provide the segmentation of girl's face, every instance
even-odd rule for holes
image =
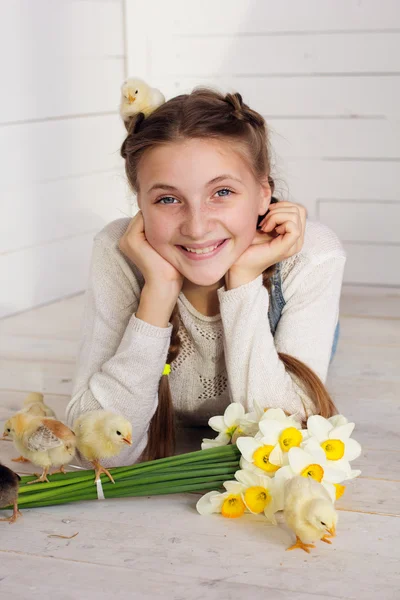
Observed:
[[[228,143],[214,140],[192,139],[153,148],[145,152],[139,164],[138,171],[139,186],[138,203],[143,215],[146,239],[157,252],[170,263],[189,281],[198,286],[210,286],[220,281],[242,253],[250,246],[255,235],[258,215],[266,213],[271,197],[271,191],[267,182],[261,186],[255,179],[244,160],[232,150]],[[207,253],[199,255],[181,248],[195,248],[199,245],[211,248],[224,241],[221,246]]]

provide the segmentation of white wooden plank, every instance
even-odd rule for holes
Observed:
[[[392,321],[395,319],[400,319],[400,312],[399,289],[363,287],[352,286],[348,284],[343,284],[342,291],[340,309],[340,313],[346,316],[365,317],[370,320],[377,319],[379,324],[379,321],[386,318]],[[375,291],[380,292],[379,295],[373,295]]]
[[[14,58],[2,61],[2,82],[8,92],[0,97],[1,122],[50,117],[55,115],[110,110],[118,101],[118,84],[122,83],[123,69],[122,2],[102,2],[95,5],[90,2],[61,0],[56,4],[50,0],[39,0],[33,4],[27,0],[11,1],[1,2],[0,35],[2,56]]]
[[[333,229],[342,241],[372,243],[376,242],[385,244],[396,243],[400,245],[400,197],[398,203],[382,201],[378,203],[370,202],[356,202],[349,200],[345,205],[339,201],[331,200],[321,201],[319,205],[319,219]],[[346,216],[343,218],[344,211]]]
[[[52,244],[30,248],[7,255],[0,256],[0,286],[2,293],[0,308],[0,318],[9,315],[82,291],[86,289],[89,273],[89,266],[94,236],[99,228],[95,231],[63,240],[59,240]]]
[[[46,340],[57,339],[74,341],[79,339],[81,334],[81,321],[83,316],[84,300],[84,294],[82,293],[75,296],[34,309],[29,310],[14,316],[6,318],[0,319],[0,336],[12,335],[18,337],[30,336]],[[64,317],[68,314],[68,318]]]
[[[358,345],[356,340],[353,344],[347,343],[341,344],[339,339],[336,355],[329,369],[332,378],[337,376],[346,378],[351,377],[355,378],[360,377],[374,382],[385,381],[400,382],[400,353],[398,347],[390,347],[380,346],[379,351],[373,346]]]
[[[159,28],[168,23],[168,31],[173,34],[191,35],[202,34],[225,35],[229,33],[275,33],[291,31],[300,31],[317,32],[321,30],[328,31],[337,31],[390,30],[400,27],[400,16],[396,0],[383,0],[378,10],[375,0],[325,0],[322,6],[318,0],[305,0],[301,3],[291,0],[282,0],[278,3],[273,0],[264,0],[260,2],[253,0],[220,0],[216,3],[212,0],[206,0],[200,4],[187,3],[183,0],[173,0],[173,10],[171,14],[171,4],[156,2]],[[127,20],[133,32],[135,24],[153,16],[154,6],[131,0],[127,5]]]
[[[386,319],[377,320],[347,317],[341,314],[340,319],[340,342],[342,346],[346,342],[369,345],[378,346],[396,346],[400,349],[400,321]],[[343,302],[342,307],[341,313],[343,313]]]
[[[49,261],[49,254],[63,239],[86,234],[92,231],[100,231],[106,224],[115,219],[130,216],[129,192],[125,176],[120,170],[116,170],[31,185],[27,182],[17,187],[12,187],[5,203],[5,213],[7,217],[2,220],[0,242],[0,254],[4,254],[0,260],[12,260],[12,255],[33,246],[42,251],[44,261]],[[37,285],[41,285],[36,275],[34,281]],[[22,271],[15,271],[17,275]]]
[[[400,246],[386,245],[377,245],[361,243],[357,244],[344,241],[343,246],[347,254],[347,259],[344,276],[345,283],[358,284],[389,285],[396,286],[400,286],[400,272],[392,266],[400,263]]]
[[[196,87],[206,85],[223,92],[239,91],[242,95],[244,102],[262,114],[268,119],[276,117],[306,117],[315,118],[341,116],[349,118],[372,117],[378,118],[383,115],[396,115],[400,101],[400,78],[396,76],[371,76],[367,77],[351,76],[312,77],[302,76],[290,78],[277,75],[265,78],[256,76],[248,77],[221,75],[214,77],[174,77],[158,74],[154,79],[154,86],[160,88],[168,98],[185,93],[189,93]]]
[[[126,135],[126,130],[118,114],[106,115],[28,123],[0,128],[0,154],[3,158],[4,173],[0,185],[2,200],[2,208],[8,216],[10,211],[8,202],[13,201],[22,193],[27,193],[25,186],[80,175],[112,169],[123,169],[124,161],[118,152]],[[23,172],[20,165],[24,165]]]
[[[50,358],[46,361],[24,361],[0,360],[0,389],[5,390],[20,390],[28,392],[35,391],[52,394],[70,395],[72,388],[72,379],[74,371],[74,365],[71,363],[53,363]]]
[[[280,36],[250,36],[236,37],[230,34],[216,37],[206,36],[172,37],[164,32],[162,37],[160,33],[150,40],[150,51],[152,55],[152,73],[160,74],[200,76],[221,75],[297,74],[331,73],[335,74],[350,73],[392,73],[400,71],[400,56],[398,52],[400,33],[395,32],[375,33],[354,33],[350,36],[345,34],[316,34],[310,35],[291,33]],[[158,52],[161,43],[164,51]]]
[[[354,158],[377,158],[400,159],[400,127],[389,121],[373,120],[340,120],[278,119],[269,119],[270,140],[274,154],[284,158]],[[336,197],[329,191],[329,197]],[[325,197],[328,192],[325,186]]]

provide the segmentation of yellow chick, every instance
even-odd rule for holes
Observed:
[[[100,464],[100,460],[118,455],[124,446],[132,444],[132,426],[130,422],[121,415],[100,409],[100,410],[91,411],[83,414],[75,420],[73,427],[77,440],[77,447],[82,456],[94,464],[95,472],[95,481],[99,480],[101,472],[106,474],[113,483],[115,483],[113,478],[107,469]]]
[[[76,438],[74,432],[61,422],[54,419],[21,412],[16,414],[5,423],[4,430],[4,436],[10,436],[21,455],[44,470],[37,480],[29,482],[30,484],[38,482],[49,482],[47,475],[51,467],[60,467],[56,472],[65,472],[64,466],[70,462],[75,455],[76,445]]]
[[[310,477],[295,476],[285,482],[284,493],[284,508],[283,512],[287,525],[296,533],[296,543],[286,550],[300,548],[309,553],[309,548],[315,548],[314,541],[321,540],[330,544],[329,538],[335,535],[338,516],[328,492],[319,482]]]
[[[38,392],[32,392],[28,394],[23,403],[23,409],[39,416],[42,414],[43,416],[50,417],[57,419],[55,412],[48,406],[44,402],[43,398],[43,394]]]
[[[125,80],[121,87],[121,97],[119,111],[124,122],[128,121],[130,117],[140,112],[144,113],[146,117],[157,108],[165,102],[165,97],[158,88],[153,88],[141,79],[132,77]]]

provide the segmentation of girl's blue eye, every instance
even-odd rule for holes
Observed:
[[[227,188],[222,188],[215,193],[219,194],[221,192],[229,192],[229,194],[223,194],[223,196],[218,196],[221,197],[226,197],[232,193],[233,193],[232,190],[231,190]],[[168,204],[173,204],[170,202],[164,203],[163,200],[175,200],[175,198],[171,197],[163,197],[157,201],[157,203]]]

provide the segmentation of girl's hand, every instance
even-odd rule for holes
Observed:
[[[140,209],[137,214],[131,220],[126,231],[120,239],[118,246],[121,251],[126,256],[137,266],[143,275],[146,283],[149,287],[163,289],[167,286],[170,293],[176,293],[177,298],[183,284],[183,275],[171,264],[167,261],[150,245],[145,236],[143,215]]]
[[[231,289],[254,280],[267,268],[299,252],[303,245],[307,211],[302,205],[288,202],[278,202],[269,205],[269,213],[260,224],[252,243],[227,272],[225,276],[226,289]]]

